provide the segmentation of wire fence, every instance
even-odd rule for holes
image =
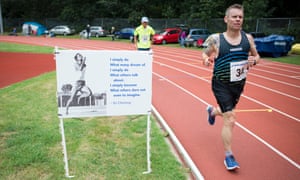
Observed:
[[[33,21],[38,22],[42,24],[48,28],[48,29],[56,25],[69,25],[74,26],[78,33],[85,28],[87,24],[96,25],[102,26],[104,29],[109,30],[114,26],[117,30],[126,27],[135,27],[139,25],[139,23],[134,23],[130,22],[128,18],[96,18],[91,21],[85,19],[75,22],[70,22],[61,20],[57,18],[31,19],[24,19],[20,18],[14,19],[4,18],[3,23],[4,31],[9,32],[12,28],[16,27],[19,32],[24,22],[29,21]],[[262,32],[266,34],[281,34],[292,35],[300,42],[300,18],[260,18],[258,19],[245,19],[244,25],[243,27],[246,32]],[[206,28],[212,33],[219,32],[223,32],[226,28],[223,18],[212,19],[207,21],[203,21],[200,19],[181,19],[177,18],[167,19],[156,19],[150,19],[150,24],[155,30],[159,31],[165,28],[170,27],[174,27],[180,25],[185,25],[189,27]]]

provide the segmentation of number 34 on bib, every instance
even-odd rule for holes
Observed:
[[[245,79],[247,77],[248,69],[248,60],[242,60],[244,61],[235,62],[231,62],[230,65],[230,81],[233,82],[239,81]]]

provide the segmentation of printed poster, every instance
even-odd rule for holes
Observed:
[[[152,51],[118,51],[96,50],[57,50],[55,53],[57,80],[57,94],[58,116],[62,118],[81,117],[104,116],[135,115],[146,114],[151,110],[152,88]]]

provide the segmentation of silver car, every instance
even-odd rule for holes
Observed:
[[[105,37],[107,35],[104,29],[100,26],[90,26],[90,32],[89,37]],[[86,29],[85,29],[80,32],[80,36],[83,38],[87,38]]]
[[[66,36],[67,35],[71,35],[75,33],[75,29],[70,27],[71,26],[63,25],[58,25],[60,26],[56,26],[50,29],[49,32],[54,34],[57,35],[62,35]]]
[[[199,46],[198,47],[202,46],[202,44],[208,37],[211,33],[207,30],[209,29],[197,28],[190,28],[188,32],[187,38],[185,39],[184,44],[185,46],[189,47],[193,46],[195,47]],[[198,43],[202,42],[201,43],[201,44]]]

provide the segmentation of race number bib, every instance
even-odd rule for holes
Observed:
[[[242,80],[246,78],[248,70],[248,61],[246,60],[242,61],[236,62],[231,62],[230,65],[230,82],[234,82]]]
[[[141,41],[143,42],[141,43],[147,43],[148,41],[148,35],[142,35]]]

